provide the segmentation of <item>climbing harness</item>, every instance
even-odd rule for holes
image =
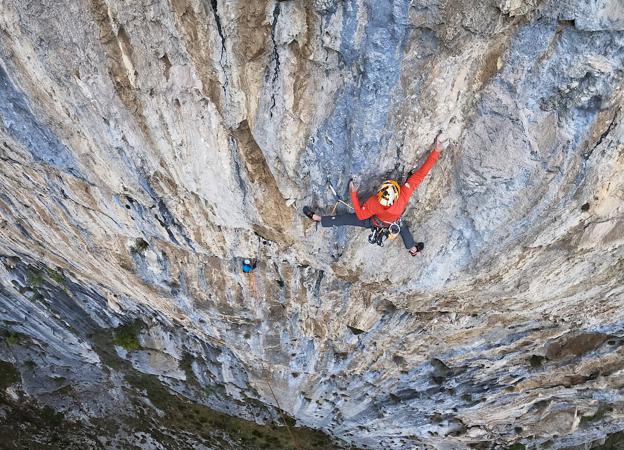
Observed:
[[[389,233],[387,228],[379,227],[373,227],[370,236],[369,234],[368,240],[370,244],[376,244],[380,246],[380,247],[384,247],[384,241],[388,236]]]
[[[368,242],[373,245],[375,244],[384,247],[384,241],[387,239],[393,240],[399,235],[401,227],[401,221],[400,219],[392,223],[388,224],[374,217],[372,220],[373,227],[371,228],[371,232],[368,238]]]

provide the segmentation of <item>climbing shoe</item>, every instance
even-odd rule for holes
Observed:
[[[419,242],[415,244],[416,250],[414,253],[411,249],[409,252],[411,256],[415,256],[424,249],[424,244],[423,242]]]
[[[314,220],[313,217],[315,213],[314,212],[309,206],[304,206],[303,208],[303,212],[305,216],[307,216],[310,220]]]

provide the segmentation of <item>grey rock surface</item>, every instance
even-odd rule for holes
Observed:
[[[0,357],[20,375],[3,383],[0,427],[16,405],[46,405],[86,430],[67,434],[83,445],[155,448],[254,448],[251,442],[227,433],[157,432],[178,417],[159,403],[165,394],[261,424],[282,423],[281,410],[302,426],[319,429],[339,440],[329,445],[382,449],[441,448],[585,448],[613,441],[624,428],[624,125],[621,112],[624,81],[624,6],[620,0],[330,0],[155,0],[77,0],[73,2],[2,0],[0,4],[0,255]],[[346,198],[349,178],[357,179],[362,201],[385,178],[403,179],[424,161],[440,129],[452,142],[412,200],[403,218],[426,249],[413,260],[398,241],[381,248],[367,244],[367,230],[317,228],[300,213],[305,204],[328,214],[335,202],[328,181]],[[155,417],[149,426],[127,424],[115,433],[104,432],[120,417]],[[259,267],[248,276],[239,270],[242,257],[257,257]]]

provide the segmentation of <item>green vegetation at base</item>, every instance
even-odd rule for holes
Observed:
[[[608,436],[603,445],[595,447],[593,447],[593,450],[620,450],[624,449],[624,431],[620,431],[612,434]]]
[[[59,284],[64,286],[66,284],[66,280],[63,274],[56,270],[48,268],[47,271],[49,278],[53,280],[55,282]]]
[[[6,329],[0,329],[0,343],[3,343],[9,346],[14,346],[25,343],[30,341],[30,337],[27,335],[19,332],[13,331]]]
[[[191,354],[187,352],[185,352],[179,364],[181,369],[185,372],[186,378],[187,383],[197,385],[199,385],[198,381],[192,369],[193,358]]]
[[[0,392],[0,408],[8,414],[0,422],[0,435],[4,438],[0,442],[1,449],[57,449],[80,448],[96,448],[92,445],[82,445],[85,440],[93,444],[98,442],[94,439],[82,438],[87,431],[82,424],[68,421],[63,414],[46,405],[42,407],[29,401],[23,402],[15,402]],[[73,433],[73,437],[69,436]]]
[[[140,349],[137,337],[146,324],[138,320],[114,329],[101,329],[89,336],[90,340],[102,363],[112,371],[122,375],[126,381],[125,389],[129,399],[134,406],[130,412],[102,418],[91,418],[91,424],[74,422],[65,418],[63,414],[48,406],[40,406],[30,402],[14,402],[4,392],[5,388],[19,382],[22,378],[14,364],[0,361],[0,407],[9,412],[8,419],[0,424],[0,436],[21,435],[20,440],[7,442],[6,448],[93,448],[98,442],[128,444],[123,436],[141,432],[147,433],[167,448],[188,448],[201,443],[213,448],[254,450],[258,449],[277,450],[336,450],[342,447],[321,431],[294,427],[295,421],[286,415],[289,427],[274,424],[262,425],[214,410],[172,391],[155,376],[142,373],[133,368],[131,364],[117,355],[113,345],[120,345],[127,349]],[[222,385],[203,387],[192,372],[193,355],[185,354],[180,364],[188,379],[187,386],[193,393],[190,397],[202,398],[227,396]],[[253,397],[238,401],[240,407],[255,408],[259,412],[267,406]],[[14,343],[23,343],[27,336],[0,330],[4,338]],[[36,364],[31,360],[25,360],[23,364],[24,370],[35,370]],[[63,377],[56,377],[56,382],[61,385],[67,382]],[[164,415],[156,414],[154,409],[147,404],[146,399]],[[71,391],[71,385],[62,388]]]
[[[526,448],[526,446],[520,443],[516,443],[507,448],[507,450],[525,450]]]
[[[27,282],[26,290],[32,292],[33,294],[29,299],[33,301],[44,299],[44,295],[40,291],[44,284],[44,279],[43,275],[41,271],[30,266],[27,273],[26,284]]]
[[[136,321],[126,324],[114,329],[114,337],[112,341],[114,345],[120,346],[129,351],[137,350],[141,348],[141,346],[138,340],[138,335],[143,326],[142,322],[136,320]]]
[[[26,273],[26,286],[20,291],[23,293],[30,290],[33,294],[30,298],[32,300],[40,300],[44,298],[44,292],[42,288],[46,287],[50,287],[51,282],[61,286],[67,292],[67,281],[64,275],[60,271],[45,267],[41,269],[34,266],[28,266],[28,269]]]
[[[249,421],[215,411],[203,405],[194,403],[169,391],[156,376],[135,372],[125,376],[128,383],[147,396],[151,403],[167,415],[163,420],[169,429],[182,430],[201,437],[209,441],[215,440],[215,436],[224,435],[241,444],[241,448],[250,449],[262,449],[281,450],[294,449],[295,447],[287,427],[272,425],[259,425],[254,422]],[[305,428],[292,428],[295,421],[288,417],[292,432],[296,437],[296,444],[300,450],[333,450],[337,448],[328,436],[319,431]]]
[[[22,380],[14,364],[8,362],[0,361],[0,390],[4,390],[11,385]]]
[[[40,417],[44,422],[53,427],[59,427],[63,423],[64,419],[64,414],[60,412],[56,412],[55,410],[50,407],[46,405],[40,411]]]
[[[27,281],[28,287],[32,289],[32,290],[36,290],[42,287],[44,283],[44,279],[43,275],[41,271],[31,267],[27,273]]]
[[[215,448],[231,449],[233,448],[283,450],[295,450],[288,427],[271,424],[263,425],[215,411],[204,405],[192,401],[168,389],[156,376],[142,373],[133,368],[129,362],[117,356],[112,344],[118,345],[134,343],[138,334],[145,326],[140,320],[111,330],[102,330],[90,336],[95,349],[106,366],[123,374],[130,390],[129,395],[135,405],[136,415],[96,420],[98,429],[113,435],[118,432],[120,425],[115,419],[121,420],[126,427],[133,432],[141,431],[150,434],[163,445],[168,448],[180,447],[179,436],[195,436],[197,443],[203,441]],[[342,448],[333,442],[331,438],[320,431],[306,428],[293,428],[294,420],[288,417],[289,424],[299,450],[335,450]],[[193,373],[192,369],[193,355],[185,354],[179,364],[187,376],[187,386],[200,398],[225,395],[224,389],[220,386],[202,387]],[[157,420],[153,410],[145,405],[145,396],[157,408],[165,414]],[[244,404],[252,404],[257,408],[267,408],[256,399],[245,399]],[[129,346],[138,348],[133,344]]]

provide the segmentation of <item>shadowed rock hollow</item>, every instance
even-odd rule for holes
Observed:
[[[0,285],[1,430],[10,446],[68,445],[158,448],[293,448],[290,435],[266,436],[264,428],[218,415],[217,411],[264,424],[290,422],[324,431],[342,443],[307,430],[295,431],[299,446],[330,448],[346,445],[373,449],[579,447],[615,442],[624,427],[624,133],[621,110],[624,81],[624,7],[619,0],[412,0],[208,0],[78,0],[70,2],[6,0],[0,3]],[[426,250],[413,260],[398,241],[381,248],[367,244],[367,230],[317,228],[299,212],[308,203],[328,213],[335,204],[327,180],[346,196],[349,177],[358,179],[361,199],[385,178],[403,179],[424,160],[440,128],[453,141],[415,195],[404,217]],[[259,268],[249,276],[240,272],[240,257],[259,257]]]

